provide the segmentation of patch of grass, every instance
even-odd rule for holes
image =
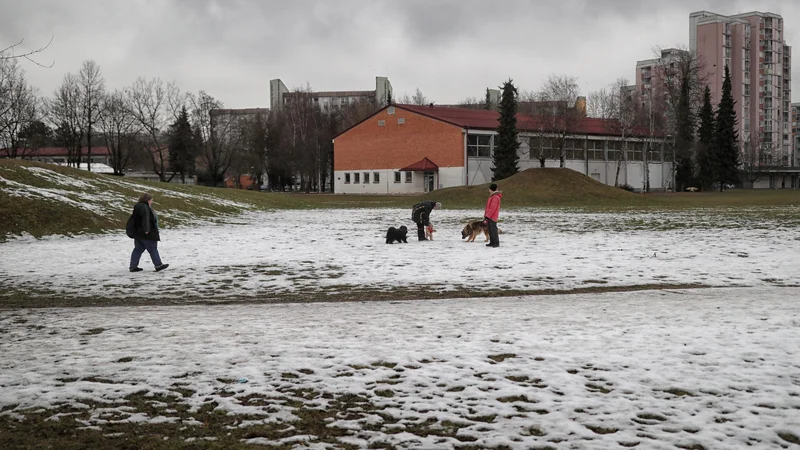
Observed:
[[[447,208],[472,209],[483,207],[486,196],[486,185],[466,186],[441,189],[422,195],[335,195],[329,194],[271,193],[168,183],[150,182],[93,173],[44,163],[4,159],[0,163],[0,177],[37,189],[49,189],[62,197],[65,201],[39,196],[10,196],[10,186],[0,181],[0,216],[7,219],[0,222],[0,243],[10,235],[30,234],[39,237],[56,234],[67,235],[110,232],[121,233],[131,208],[143,191],[154,192],[156,208],[165,227],[182,226],[198,219],[214,220],[248,210],[369,208],[405,208],[421,199],[437,199]],[[739,189],[723,192],[647,194],[634,194],[600,183],[571,169],[537,168],[523,171],[500,182],[501,187],[505,193],[504,208],[550,207],[581,211],[671,211],[713,209],[718,212],[736,214],[737,208],[756,207],[760,209],[747,213],[778,220],[785,225],[800,224],[800,213],[796,210],[770,209],[763,206],[783,207],[800,204],[800,191],[791,189],[773,190],[747,190]],[[50,178],[37,175],[27,168],[42,168],[70,178],[83,186],[60,184]],[[658,230],[681,228],[688,226],[677,221],[653,223],[642,222],[636,227]],[[99,208],[97,213],[76,203]],[[329,273],[328,278],[339,278],[341,273]],[[603,280],[586,280],[592,284],[603,284]],[[104,192],[104,197],[95,196],[96,192]]]
[[[540,427],[536,426],[533,426],[528,429],[528,433],[532,436],[541,437],[546,435],[547,433],[543,431]]]
[[[589,425],[585,425],[586,428],[594,432],[594,433],[603,435],[606,434],[611,434],[615,433],[620,430],[614,428],[610,428],[599,426]]]
[[[84,335],[96,335],[100,334],[106,330],[103,328],[92,328],[81,334]]]
[[[679,397],[687,396],[690,397],[694,397],[697,395],[687,390],[686,390],[678,388],[669,388],[662,391]]]
[[[790,432],[784,432],[779,432],[777,433],[780,438],[785,441],[794,444],[800,445],[800,437]]]
[[[563,295],[570,294],[620,292],[631,292],[643,290],[672,289],[696,289],[710,287],[702,284],[648,284],[621,286],[596,286],[572,289],[545,289],[481,290],[466,286],[453,289],[440,289],[435,285],[426,285],[426,289],[397,287],[392,289],[372,288],[353,289],[349,286],[341,291],[329,291],[321,292],[313,286],[304,288],[300,286],[292,291],[261,291],[257,294],[249,295],[226,296],[223,291],[213,291],[202,296],[173,298],[163,297],[123,297],[81,296],[69,297],[55,291],[29,285],[21,286],[13,286],[0,282],[0,291],[6,291],[0,297],[0,308],[18,308],[22,309],[56,307],[121,306],[130,306],[190,304],[196,305],[245,304],[274,304],[328,302],[354,302],[469,298],[480,297],[485,298],[509,296]],[[419,362],[425,364],[433,361],[425,359]],[[208,299],[216,295],[212,301]],[[140,331],[128,331],[134,333]]]
[[[605,394],[612,392],[612,390],[600,385],[595,384],[591,383],[587,383],[586,385],[587,389],[591,392],[599,392]]]
[[[502,362],[507,359],[512,358],[516,358],[517,356],[516,354],[508,353],[503,353],[505,354],[489,355],[488,358],[496,363],[498,363]]]
[[[522,402],[529,403],[537,403],[534,401],[529,400],[526,396],[521,395],[517,395],[515,396],[506,396],[497,398],[497,402],[498,401],[502,403]]]
[[[376,367],[380,367],[393,368],[398,364],[396,363],[383,361],[380,361],[372,363],[372,366]]]

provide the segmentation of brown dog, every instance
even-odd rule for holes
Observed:
[[[462,239],[469,237],[466,242],[473,242],[476,238],[482,231],[485,237],[485,242],[489,242],[489,237],[488,226],[482,221],[471,221],[463,228],[462,233]]]

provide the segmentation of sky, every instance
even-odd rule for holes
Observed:
[[[646,0],[478,1],[472,0],[408,1],[360,0],[325,1],[189,0],[134,0],[126,2],[90,0],[0,0],[0,49],[25,39],[19,50],[29,50],[45,44],[53,37],[52,45],[35,58],[50,69],[23,62],[28,78],[45,95],[51,95],[66,73],[76,73],[85,59],[99,63],[109,89],[124,88],[140,76],[174,81],[185,91],[204,90],[231,108],[269,107],[269,79],[281,78],[289,89],[308,85],[315,90],[374,90],[376,76],[388,76],[397,98],[420,89],[429,101],[441,104],[456,103],[469,97],[482,98],[487,87],[495,88],[511,77],[521,91],[536,91],[550,73],[577,76],[583,94],[605,87],[621,76],[633,80],[636,61],[653,58],[656,47],[689,46],[689,13],[702,9],[729,15],[758,9],[783,15],[788,45],[800,45],[800,2],[781,0],[741,1],[709,0],[677,0],[668,2]],[[800,92],[800,76],[794,76],[793,92]]]

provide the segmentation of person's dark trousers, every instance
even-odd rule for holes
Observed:
[[[162,263],[157,247],[158,241],[135,238],[134,243],[135,247],[131,254],[130,265],[131,270],[138,267],[140,259],[145,250],[148,252],[155,267],[160,267]]]
[[[425,225],[421,223],[417,223],[418,231],[418,240],[421,241],[427,240],[425,234]]]
[[[496,222],[490,219],[487,219],[489,232],[490,242],[487,246],[495,247],[499,247],[499,235],[497,226]]]

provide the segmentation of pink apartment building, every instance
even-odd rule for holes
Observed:
[[[732,91],[738,117],[740,141],[744,142],[752,135],[761,134],[763,144],[769,147],[769,151],[772,156],[771,166],[796,166],[800,164],[792,141],[791,124],[791,49],[784,40],[784,22],[781,16],[773,13],[753,12],[727,16],[705,11],[690,13],[690,47],[705,64],[714,106],[720,101],[725,65],[729,67],[732,83]]]

